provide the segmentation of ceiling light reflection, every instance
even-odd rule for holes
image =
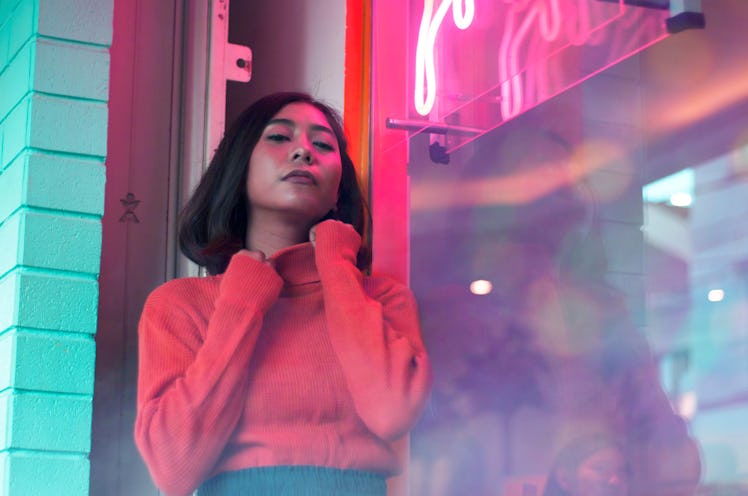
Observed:
[[[679,192],[671,195],[669,200],[671,205],[678,207],[689,207],[692,203],[692,197],[690,194],[683,192]]]
[[[492,283],[487,280],[476,280],[470,283],[470,290],[472,294],[479,295],[485,295],[489,294],[492,290]]]
[[[697,394],[693,391],[689,391],[682,394],[678,400],[677,410],[680,415],[687,420],[692,420],[697,411],[698,401]]]
[[[723,300],[724,298],[724,290],[720,289],[713,289],[708,292],[707,298],[708,297],[709,302],[718,302]]]

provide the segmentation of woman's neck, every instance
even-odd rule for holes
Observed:
[[[268,257],[283,249],[309,240],[308,228],[292,224],[280,223],[274,223],[270,224],[266,223],[252,222],[248,228],[245,241],[247,249],[261,251]]]

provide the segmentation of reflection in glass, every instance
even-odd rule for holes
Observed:
[[[607,282],[607,253],[596,212],[598,206],[588,183],[572,176],[578,164],[570,146],[556,133],[525,126],[486,135],[463,166],[456,166],[450,197],[438,199],[450,209],[433,208],[417,200],[419,195],[429,196],[427,179],[420,183],[414,164],[413,255],[413,287],[420,302],[425,336],[434,364],[436,380],[431,408],[413,436],[413,494],[510,494],[512,484],[540,494],[557,452],[586,436],[608,436],[623,440],[632,494],[643,494],[642,488],[660,487],[658,494],[691,494],[699,477],[698,446],[690,439],[685,422],[674,411],[659,381],[659,372],[646,339],[633,320],[626,296]],[[481,203],[469,192],[473,181],[491,185],[491,201]],[[471,293],[467,286],[477,279],[491,282],[492,290],[483,295]],[[448,230],[432,230],[434,226],[448,226]]]
[[[748,59],[748,3],[741,0],[712,0],[702,3],[707,29],[666,34],[667,2],[601,0],[433,1],[432,19],[443,4],[466,7],[456,19],[446,12],[434,40],[433,108],[424,116],[413,103],[423,82],[415,68],[425,0],[409,0],[403,16],[403,2],[375,1],[373,34],[372,163],[374,192],[374,208],[398,198],[403,184],[409,183],[411,283],[419,301],[425,335],[435,369],[435,389],[429,408],[411,437],[410,494],[526,496],[542,494],[559,453],[592,435],[614,438],[624,449],[628,495],[748,495],[748,222],[748,83],[743,62]],[[579,12],[593,12],[582,46],[570,42]],[[502,48],[514,44],[518,73],[500,76]],[[548,44],[541,30],[553,28],[562,11],[571,28]],[[472,22],[467,24],[468,3],[473,3]]]

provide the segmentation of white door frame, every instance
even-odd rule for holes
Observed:
[[[181,54],[175,58],[174,71],[174,92],[172,145],[172,160],[170,164],[170,197],[167,265],[170,269],[169,278],[204,275],[200,268],[180,253],[177,238],[177,223],[179,213],[199,182],[225,131],[226,80],[247,82],[251,79],[252,55],[250,48],[228,43],[228,26],[229,0],[185,0],[181,6],[183,11],[177,13],[177,23],[184,28],[176,34],[181,37]]]

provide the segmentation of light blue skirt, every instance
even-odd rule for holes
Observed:
[[[384,476],[364,471],[339,469],[326,467],[308,466],[274,466],[252,468],[219,474],[203,483],[198,489],[197,496],[386,496],[386,485]]]

